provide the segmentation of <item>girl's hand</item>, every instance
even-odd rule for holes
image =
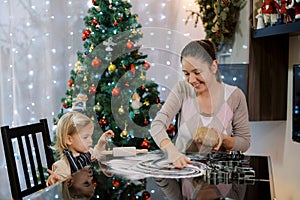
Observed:
[[[114,137],[114,132],[111,130],[107,130],[109,131],[104,132],[100,138],[99,139],[97,144],[94,149],[94,154],[96,155],[99,154],[95,152],[95,151],[100,152],[105,150],[105,146],[108,141],[109,141],[110,137]]]
[[[100,136],[99,142],[103,144],[104,142],[104,144],[107,143],[110,137],[114,137],[114,132],[111,130],[107,130],[109,131],[104,132],[101,137]]]
[[[54,184],[59,181],[60,181],[60,177],[51,170],[49,169],[47,169],[47,171],[50,175],[48,178],[47,183],[46,181],[46,186],[49,186]]]

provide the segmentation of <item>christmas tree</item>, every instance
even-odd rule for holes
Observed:
[[[95,136],[94,141],[97,141],[104,131],[110,129],[114,131],[115,136],[112,140],[113,144],[117,146],[135,146],[138,148],[146,148],[150,150],[157,149],[157,147],[149,133],[151,121],[155,116],[161,105],[158,88],[157,84],[146,79],[146,72],[150,67],[150,63],[145,60],[147,56],[140,52],[141,45],[139,41],[143,34],[141,26],[138,22],[138,16],[130,12],[131,4],[126,1],[116,0],[93,0],[93,6],[88,9],[88,16],[84,17],[85,28],[82,35],[83,44],[85,51],[76,53],[78,58],[75,64],[75,68],[71,71],[66,96],[61,99],[63,109],[60,112],[54,123],[66,112],[71,109],[83,112],[95,122]],[[170,132],[174,131],[171,126]]]
[[[63,114],[71,110],[82,112],[88,116],[93,120],[95,125],[94,142],[97,142],[103,132],[109,129],[113,130],[116,136],[110,140],[114,146],[131,146],[153,150],[158,148],[149,134],[150,124],[161,106],[157,84],[146,79],[146,72],[150,67],[150,63],[145,60],[147,56],[140,51],[141,45],[138,41],[143,37],[142,26],[138,22],[138,16],[130,12],[131,4],[126,1],[118,0],[92,0],[93,6],[88,9],[88,15],[84,17],[85,29],[83,30],[82,37],[84,52],[77,52],[77,59],[73,71],[71,69],[66,96],[61,99],[62,105],[61,111],[54,120],[55,125]],[[96,190],[95,194],[101,194],[110,199],[126,198],[133,199],[138,196],[142,199],[149,199],[150,194],[145,189],[145,180],[141,180],[139,185],[130,185],[114,176],[109,178],[104,176],[99,167],[95,172],[95,180]],[[175,127],[171,125],[168,131],[172,136]]]

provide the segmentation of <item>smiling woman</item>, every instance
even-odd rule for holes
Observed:
[[[151,130],[151,134],[158,146],[168,154],[168,161],[176,167],[182,168],[191,162],[183,153],[190,152],[198,152],[202,154],[208,153],[213,150],[226,151],[232,150],[237,151],[246,151],[250,145],[250,131],[248,117],[248,111],[245,96],[239,87],[229,85],[221,82],[218,73],[218,63],[216,59],[216,50],[214,44],[208,40],[202,40],[198,41],[193,41],[187,44],[183,49],[181,53],[182,71],[184,72],[186,80],[178,82],[169,95],[165,103],[152,123]],[[173,118],[179,111],[180,114],[178,134],[174,145],[166,133],[166,129]],[[206,136],[211,132],[216,132],[218,136],[218,143],[213,146],[207,146],[205,140],[211,138]],[[200,127],[206,127],[207,133],[202,135],[203,140],[195,142],[194,137],[197,131]]]

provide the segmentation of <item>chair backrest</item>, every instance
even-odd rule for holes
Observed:
[[[26,196],[42,189],[46,187],[46,181],[47,172],[45,172],[45,167],[51,169],[54,159],[52,149],[50,148],[51,142],[47,120],[48,119],[41,119],[40,122],[33,124],[10,128],[9,126],[5,126],[1,127],[1,130],[6,161],[12,197],[15,200],[23,199]],[[20,175],[24,175],[24,179],[20,179]],[[43,163],[46,162],[47,166],[43,167]],[[23,184],[25,178],[25,184]]]

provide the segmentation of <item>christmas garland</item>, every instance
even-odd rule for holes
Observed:
[[[202,22],[204,29],[206,33],[206,38],[215,43],[220,51],[224,45],[231,45],[233,40],[233,36],[235,32],[236,25],[239,19],[239,13],[242,8],[246,5],[247,1],[245,0],[196,0],[195,2],[199,7],[199,11],[195,12],[196,11],[188,11],[192,13],[187,17],[186,22],[187,24],[191,17],[196,16],[195,23],[196,28],[200,18]]]

